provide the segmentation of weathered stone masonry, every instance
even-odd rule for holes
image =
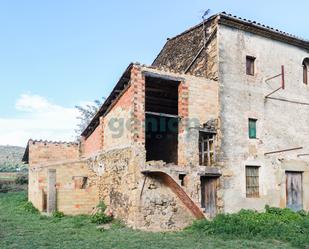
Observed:
[[[195,219],[210,218],[221,212],[236,212],[243,208],[262,210],[266,204],[274,206],[309,210],[309,163],[306,156],[309,150],[307,138],[309,134],[309,108],[301,103],[309,102],[309,89],[302,79],[305,72],[302,64],[309,56],[309,42],[291,35],[223,13],[209,17],[204,24],[200,24],[169,40],[151,66],[132,63],[124,72],[110,95],[82,134],[80,143],[55,143],[30,140],[24,158],[29,164],[29,200],[43,212],[48,207],[70,214],[92,213],[99,201],[104,201],[112,213],[131,227],[140,229],[158,231],[182,229]],[[247,195],[248,188],[246,179],[248,167],[254,167],[258,193],[253,197]],[[285,88],[277,91],[272,100],[264,97],[281,85],[280,78],[266,83],[267,79],[281,72],[281,65],[284,65]],[[248,119],[256,120],[256,138],[249,138]],[[253,75],[246,74],[248,56],[254,58]],[[288,181],[293,181],[301,190],[289,189]],[[291,194],[302,203],[290,204]]]

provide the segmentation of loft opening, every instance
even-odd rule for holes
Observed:
[[[151,76],[145,76],[145,127],[146,134],[145,138],[146,156],[146,161],[159,161],[161,160],[167,163],[172,163],[177,164],[178,158],[178,132],[179,128],[178,105],[178,89],[181,81],[171,79]]]

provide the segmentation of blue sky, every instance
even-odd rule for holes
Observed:
[[[14,144],[21,145],[25,143],[27,137],[47,139],[61,139],[67,140],[74,137],[71,131],[77,122],[68,120],[75,117],[74,105],[85,103],[97,98],[108,95],[124,69],[131,61],[138,61],[146,64],[150,64],[167,39],[200,22],[203,11],[210,8],[212,14],[222,11],[226,11],[242,17],[261,22],[305,38],[309,38],[309,31],[307,24],[309,1],[251,1],[225,0],[209,1],[205,0],[149,1],[133,0],[129,1],[59,0],[37,1],[31,0],[0,0],[0,84],[1,88],[0,103],[0,144]],[[58,117],[52,125],[50,119]],[[66,113],[65,117],[61,116],[58,112]]]

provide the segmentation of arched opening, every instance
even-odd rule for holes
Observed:
[[[303,66],[302,64],[303,68],[303,82],[304,84],[308,84],[308,72],[309,62],[309,58],[305,58],[303,61]]]

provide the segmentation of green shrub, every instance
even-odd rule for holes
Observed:
[[[24,174],[20,174],[20,176],[19,174],[15,180],[15,183],[21,185],[28,184],[28,176]]]
[[[266,211],[262,213],[250,210],[242,210],[236,214],[220,214],[211,221],[205,220],[196,221],[188,230],[199,231],[209,235],[217,235],[231,237],[239,237],[248,239],[255,238],[261,238],[275,239],[290,242],[293,246],[298,246],[303,248],[309,245],[309,215],[305,212],[294,212],[289,209],[282,209],[265,206]]]
[[[25,202],[22,206],[22,207],[26,212],[34,214],[38,214],[39,212],[39,210],[33,206],[34,205],[30,202]]]
[[[63,218],[65,216],[63,212],[57,211],[53,211],[52,213],[52,217],[57,218]]]
[[[113,219],[113,217],[105,215],[106,214],[99,212],[101,213],[97,213],[91,216],[91,221],[92,223],[101,224],[105,224],[111,222]]]
[[[107,208],[107,206],[103,203],[105,202],[99,202],[101,203],[97,206],[98,210],[95,214],[92,215],[90,220],[91,220],[92,223],[101,224],[105,224],[110,222],[114,219],[112,218],[114,217],[106,215],[105,212]]]

